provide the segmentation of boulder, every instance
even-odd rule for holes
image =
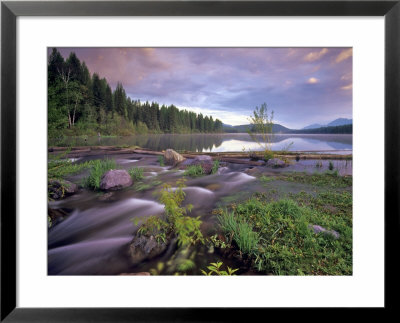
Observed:
[[[328,230],[322,227],[323,226],[315,225],[309,225],[308,227],[313,230],[313,231],[315,234],[322,233],[326,235],[330,235],[331,236],[335,239],[337,239],[341,236],[340,235],[337,231],[333,230]]]
[[[276,158],[271,158],[273,159],[269,159],[266,164],[267,166],[277,168],[282,168],[288,166],[285,162],[280,159]]]
[[[166,250],[167,246],[165,243],[158,243],[153,235],[149,237],[142,235],[138,236],[135,236],[130,245],[130,253],[131,259],[133,264],[138,264],[145,260],[149,260],[161,254]]]
[[[48,183],[48,188],[49,194],[52,199],[59,199],[74,194],[78,191],[78,186],[75,184],[66,180],[50,180]]]
[[[100,184],[100,189],[105,190],[116,190],[131,186],[133,183],[132,179],[128,172],[125,170],[110,170],[103,174]]]
[[[166,165],[170,165],[175,166],[181,162],[185,160],[185,158],[181,155],[175,151],[171,149],[167,149],[164,153],[164,161]]]

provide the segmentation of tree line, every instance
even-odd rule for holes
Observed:
[[[122,84],[118,83],[114,91],[105,78],[101,78],[97,73],[91,74],[84,61],[81,62],[73,51],[66,60],[57,49],[53,48],[48,60],[48,132],[50,137],[58,137],[64,135],[93,135],[100,133],[104,135],[129,135],[137,133],[203,133],[222,132],[222,123],[219,119],[185,110],[181,110],[173,105],[160,105],[156,102],[142,102],[138,100],[132,100],[127,94]]]

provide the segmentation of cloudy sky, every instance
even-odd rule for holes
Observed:
[[[276,122],[291,128],[301,128],[313,123],[327,123],[339,117],[352,118],[352,48],[329,48],[58,48],[65,59],[71,51],[75,52],[81,61],[85,61],[91,73],[95,72],[107,79],[114,90],[118,81],[122,83],[128,95],[133,99],[155,101],[161,104],[173,104],[178,107],[213,116],[228,124],[236,125],[248,123],[248,118],[256,106],[266,102],[269,109],[274,111]]]

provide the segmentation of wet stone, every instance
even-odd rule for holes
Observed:
[[[69,181],[65,180],[50,180],[48,183],[48,188],[50,197],[53,199],[58,199],[75,194],[78,190],[78,186],[75,184]]]
[[[341,236],[340,235],[337,231],[333,230],[328,230],[321,226],[317,225],[309,225],[309,228],[312,229],[315,234],[322,233],[326,235],[329,235],[336,239],[337,239]]]
[[[100,184],[100,189],[105,190],[116,190],[131,186],[133,183],[132,179],[128,172],[125,170],[108,170],[102,177]]]
[[[167,149],[164,153],[164,161],[166,165],[170,165],[175,166],[180,163],[184,161],[185,159],[184,157],[175,151],[171,149]]]
[[[130,246],[130,251],[131,259],[133,264],[138,264],[144,260],[148,260],[153,258],[161,254],[166,250],[167,246],[165,243],[158,243],[154,237],[154,236],[147,237],[145,236],[135,236]]]
[[[285,162],[280,159],[276,158],[271,158],[273,159],[268,160],[266,164],[266,166],[277,168],[281,168],[289,166],[285,163]]]

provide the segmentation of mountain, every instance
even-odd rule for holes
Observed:
[[[346,125],[352,124],[352,119],[342,118],[338,118],[325,125],[319,124],[314,124],[307,126],[301,129],[304,130],[315,129],[325,127],[330,127]]]
[[[307,129],[311,129],[320,128],[324,126],[320,124],[313,124],[311,125],[310,125],[306,127],[302,128],[302,129],[306,130]]]
[[[252,129],[253,126],[251,124],[239,125],[235,126],[224,124],[223,125],[223,129],[225,132],[238,133],[244,133],[248,132],[249,129]],[[292,130],[279,124],[273,124],[272,131],[274,133],[288,133]]]
[[[291,129],[290,133],[297,134],[352,134],[352,130],[353,126],[352,124],[344,124],[346,125],[332,126],[328,126],[310,129],[292,130]]]
[[[327,126],[339,126],[351,124],[353,123],[352,120],[353,119],[339,118],[329,123]]]

